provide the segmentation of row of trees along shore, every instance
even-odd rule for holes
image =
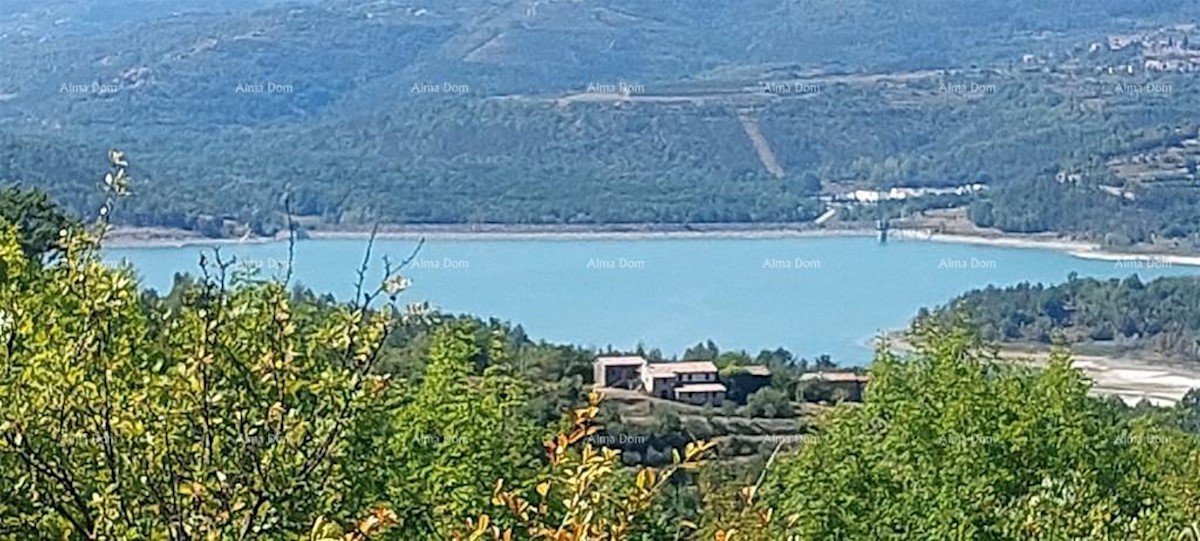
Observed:
[[[1051,285],[1021,283],[1005,287],[988,287],[967,292],[941,307],[920,313],[918,317],[934,317],[946,322],[954,319],[960,313],[968,314],[984,338],[996,341],[1049,345],[1059,341],[1140,351],[1191,362],[1200,361],[1200,278],[1193,276],[1168,276],[1144,282],[1136,273],[1124,278],[1095,279],[1078,277],[1072,273],[1064,283]],[[1166,264],[1150,261],[1130,261],[1130,267],[1147,268]]]

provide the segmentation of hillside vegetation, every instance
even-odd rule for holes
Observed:
[[[27,258],[19,243],[22,231],[6,222],[0,229],[0,476],[14,484],[0,493],[0,539],[309,539],[327,541],[485,539],[586,541],[838,539],[1192,539],[1200,532],[1195,492],[1200,489],[1200,398],[1193,393],[1176,409],[1139,411],[1088,396],[1088,383],[1060,355],[1040,372],[998,362],[966,328],[919,327],[911,356],[877,355],[865,404],[830,408],[797,450],[776,445],[771,459],[737,467],[712,462],[713,444],[688,440],[660,469],[623,468],[621,452],[588,441],[601,428],[599,396],[573,398],[548,409],[567,412],[563,421],[540,418],[546,389],[559,381],[529,379],[501,334],[466,322],[429,323],[421,309],[401,309],[396,303],[408,283],[398,271],[347,303],[289,294],[287,281],[241,272],[217,256],[197,282],[166,298],[140,291],[130,269],[106,267],[98,258],[103,219],[94,233],[69,227],[46,262]],[[421,327],[431,332],[407,343]]]
[[[0,180],[42,186],[81,216],[94,211],[94,183],[76,157],[100,154],[90,141],[109,140],[140,156],[135,199],[121,224],[186,228],[214,236],[275,233],[284,225],[282,197],[287,192],[310,227],[359,227],[371,223],[645,224],[809,222],[825,210],[817,197],[863,187],[988,185],[994,188],[971,208],[976,224],[1017,232],[1054,231],[1126,244],[1166,239],[1189,246],[1196,241],[1194,180],[1171,184],[1124,183],[1122,168],[1106,164],[1152,149],[1174,148],[1197,133],[1189,106],[1198,95],[1193,78],[1176,74],[1108,74],[1103,67],[1138,61],[1129,51],[1091,50],[1110,33],[1170,24],[1200,15],[1191,2],[1099,2],[1077,9],[1050,2],[858,2],[759,0],[745,4],[614,1],[591,3],[548,1],[507,2],[474,0],[454,4],[339,1],[268,6],[256,2],[141,10],[137,2],[117,2],[102,16],[53,1],[0,24],[0,67],[15,75],[0,87]],[[752,117],[779,164],[764,165],[742,124]],[[1169,85],[1168,94],[1113,93],[1113,84]],[[585,94],[589,87],[630,88],[629,96]],[[1130,190],[1136,198],[1114,197],[1101,186]],[[1060,172],[1082,175],[1078,183],[1055,182]],[[1034,70],[1022,64],[1026,53],[1039,59]],[[878,211],[845,215],[873,221]]]
[[[1024,283],[1009,287],[991,287],[966,293],[930,315],[938,318],[953,317],[959,313],[969,314],[984,336],[992,341],[1029,342],[1050,345],[1057,340],[1110,346],[1120,349],[1141,350],[1195,361],[1200,360],[1200,277],[1164,277],[1145,283],[1135,275],[1124,279],[1103,280],[1073,277],[1065,283],[1051,286]]]
[[[1088,381],[1058,352],[1041,370],[1004,362],[967,326],[924,318],[911,330],[912,354],[877,352],[864,402],[826,407],[816,419],[746,419],[620,392],[609,398],[584,391],[591,354],[576,348],[527,341],[519,327],[437,315],[423,305],[399,305],[409,285],[403,261],[385,261],[386,273],[377,285],[358,277],[358,292],[350,299],[319,297],[290,283],[290,270],[270,276],[215,253],[202,259],[198,277],[179,276],[167,295],[141,289],[131,268],[106,266],[100,255],[112,215],[129,192],[128,161],[114,150],[100,210],[87,228],[65,219],[52,202],[34,190],[8,190],[0,200],[0,473],[13,489],[0,492],[0,539],[308,539],[316,541],[557,540],[576,541],[899,539],[1195,539],[1200,533],[1196,492],[1200,487],[1200,392],[1192,391],[1175,408],[1136,407],[1090,397]],[[756,359],[705,341],[684,356],[715,360],[723,372],[751,362],[771,366],[776,382],[750,397],[748,411],[764,405],[756,397],[769,390],[786,404],[807,364],[783,350],[763,351]],[[1161,302],[1174,286],[1150,284]]]

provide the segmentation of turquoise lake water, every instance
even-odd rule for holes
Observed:
[[[870,360],[870,340],[880,332],[904,327],[920,307],[942,304],[961,292],[990,284],[1005,285],[1024,282],[1062,283],[1072,271],[1082,276],[1121,277],[1136,273],[1143,278],[1200,272],[1196,267],[1149,265],[1130,269],[1130,264],[1084,259],[1054,251],[909,241],[881,244],[867,236],[834,238],[651,240],[504,240],[428,241],[406,274],[414,281],[405,301],[427,300],[441,310],[496,318],[522,324],[532,338],[597,347],[634,348],[639,342],[676,356],[692,345],[711,338],[722,350],[745,349],[752,352],[782,346],[806,358],[825,353],[844,364],[860,364]],[[361,240],[316,240],[297,243],[296,282],[344,298],[353,293],[354,276],[367,244]],[[106,253],[111,262],[128,261],[136,268],[145,286],[166,291],[175,272],[196,271],[201,247],[113,249]],[[221,253],[257,263],[269,271],[286,259],[286,243],[222,245]],[[373,278],[379,279],[384,254],[399,262],[412,252],[415,241],[387,240],[375,243]]]

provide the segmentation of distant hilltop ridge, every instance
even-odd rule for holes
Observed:
[[[930,213],[956,211],[965,224],[995,233],[1060,234],[1123,249],[1152,245],[1179,252],[1200,247],[1200,226],[1189,218],[1199,203],[1197,121],[1186,113],[1200,93],[1184,73],[1152,63],[1193,51],[1194,33],[1179,22],[1200,19],[1200,5],[1097,0],[1086,10],[1066,10],[1031,0],[957,3],[911,0],[867,7],[822,0],[803,6],[782,0],[717,5],[554,1],[503,5],[477,0],[453,3],[337,1],[269,6],[262,2],[200,4],[187,0],[170,10],[114,0],[96,25],[74,2],[47,0],[37,9],[18,8],[0,29],[0,68],[14,76],[0,83],[0,151],[6,180],[42,187],[81,216],[95,213],[96,158],[125,141],[134,164],[134,193],[113,216],[119,225],[191,231],[204,237],[268,238],[288,228],[287,212],[305,230],[361,230],[375,223],[465,227],[542,227],[564,231],[638,230],[705,231],[749,223],[754,230],[851,229],[925,220]]]

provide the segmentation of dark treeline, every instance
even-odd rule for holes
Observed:
[[[1025,283],[1005,288],[991,287],[967,293],[933,312],[922,312],[922,316],[951,317],[956,313],[968,313],[984,337],[992,340],[1049,344],[1060,338],[1070,343],[1092,343],[1147,350],[1191,360],[1200,360],[1200,277],[1165,277],[1146,283],[1134,275],[1127,278],[1106,280],[1072,277],[1065,283],[1051,286]]]
[[[60,250],[61,232],[79,226],[78,220],[71,216],[40,190],[14,187],[0,187],[0,221],[15,225],[21,230],[20,245],[27,256],[33,258],[44,258]]]
[[[1196,235],[1195,190],[1191,185],[1128,186],[1138,197],[1128,201],[1101,191],[1097,186],[1123,183],[1097,163],[1129,153],[1159,126],[1179,121],[1187,111],[1152,101],[1123,103],[1111,113],[1080,112],[1077,101],[1044,87],[1055,84],[1034,74],[1019,77],[995,75],[984,78],[999,91],[976,100],[955,100],[936,95],[941,79],[914,85],[918,107],[898,102],[885,87],[832,85],[810,99],[776,100],[756,114],[787,175],[778,180],[766,173],[729,104],[663,106],[578,104],[562,107],[544,103],[441,96],[409,100],[381,114],[352,110],[247,130],[217,123],[207,132],[194,128],[185,145],[177,133],[134,112],[130,122],[146,129],[115,135],[139,161],[135,200],[120,221],[130,225],[177,227],[221,236],[220,218],[230,218],[261,234],[271,234],[283,228],[283,196],[290,193],[294,212],[312,223],[353,227],[375,222],[443,224],[487,223],[550,224],[806,222],[824,211],[816,196],[857,187],[948,186],[982,182],[992,188],[970,211],[976,224],[1013,232],[1054,231],[1109,239],[1115,243],[1146,242],[1156,237],[1188,239]],[[61,140],[27,135],[0,139],[0,152],[9,157],[4,179],[42,186],[77,213],[90,212],[94,183],[75,156],[88,155]],[[1054,177],[1061,171],[1091,171],[1080,183],[1060,184]],[[920,203],[910,211],[968,203],[961,197]],[[1200,94],[1181,82],[1172,101]],[[1152,143],[1163,149],[1177,139],[1159,137]],[[1180,125],[1181,133],[1195,135],[1195,125]]]

